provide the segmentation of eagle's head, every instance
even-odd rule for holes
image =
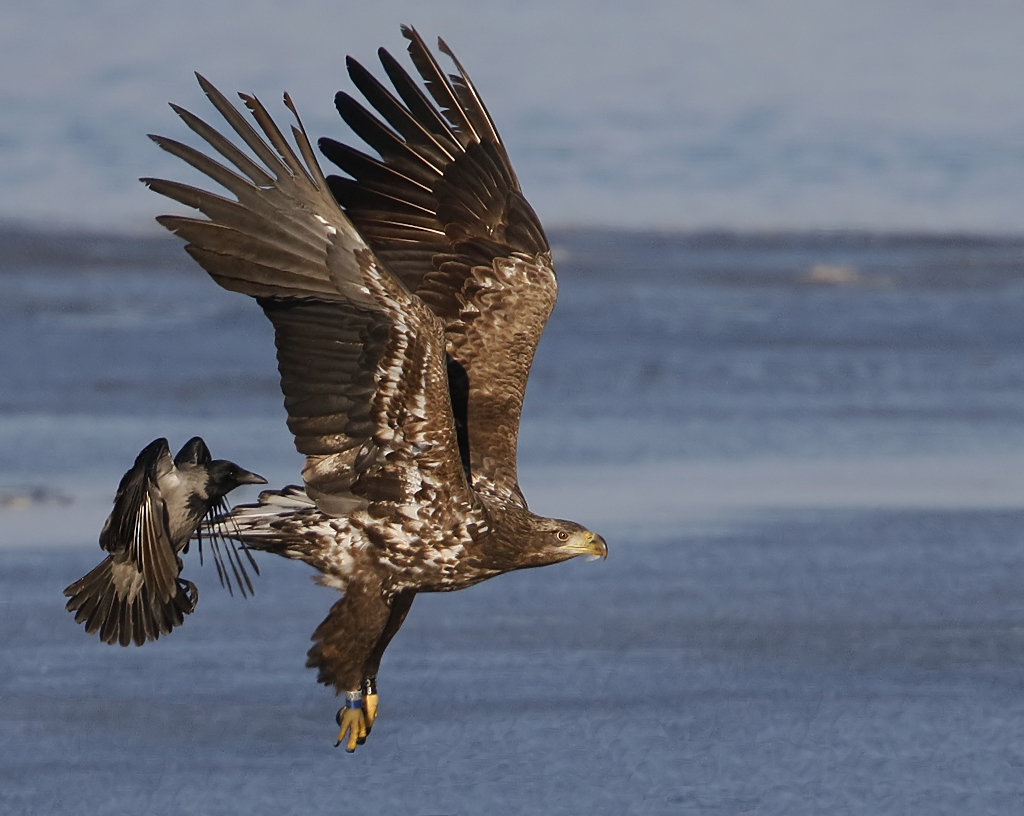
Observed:
[[[560,562],[582,555],[590,560],[607,557],[607,544],[601,536],[572,521],[533,516],[528,547],[522,549],[522,567],[543,566]]]

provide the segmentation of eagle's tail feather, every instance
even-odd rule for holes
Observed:
[[[291,558],[305,558],[309,542],[303,548],[301,532],[309,529],[325,517],[302,486],[291,485],[278,490],[266,490],[260,493],[258,503],[235,506],[229,515],[217,519],[225,535],[243,542],[246,547],[269,552]]]

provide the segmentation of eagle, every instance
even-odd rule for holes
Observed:
[[[337,716],[339,741],[350,752],[365,741],[377,715],[377,674],[383,654],[404,621],[417,593],[459,590],[512,570],[549,565],[579,556],[607,557],[605,539],[574,522],[531,513],[517,480],[516,447],[525,387],[539,337],[555,303],[557,288],[550,246],[537,216],[524,197],[499,134],[473,83],[442,39],[437,46],[455,67],[447,75],[414,28],[402,26],[418,82],[384,48],[377,52],[391,88],[350,57],[347,70],[364,103],[343,92],[335,96],[337,111],[372,154],[328,138],[318,141],[321,152],[346,175],[324,176],[290,96],[283,99],[294,118],[289,141],[256,97],[239,93],[248,117],[198,73],[199,84],[227,127],[223,132],[176,104],[172,109],[209,150],[204,152],[166,137],[151,136],[158,146],[203,173],[229,195],[163,179],[143,178],[144,184],[203,216],[160,215],[158,222],[186,241],[185,250],[221,287],[254,298],[273,325],[287,424],[304,459],[302,485],[264,491],[256,504],[237,506],[224,518],[226,534],[249,548],[303,561],[319,571],[318,581],[343,593],[313,634],[307,665],[318,670],[318,680],[346,698]]]

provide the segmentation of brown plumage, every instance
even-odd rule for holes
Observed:
[[[403,28],[422,88],[382,49],[381,59],[397,97],[350,59],[349,72],[378,117],[342,93],[336,99],[340,114],[381,158],[323,139],[320,148],[351,177],[323,177],[301,125],[292,128],[296,154],[257,99],[242,95],[259,132],[204,78],[199,83],[228,125],[252,152],[255,161],[194,115],[175,107],[186,124],[235,169],[177,142],[154,136],[160,146],[191,164],[232,193],[235,200],[169,181],[144,179],[155,190],[204,213],[206,220],[166,215],[157,220],[188,241],[186,249],[222,287],[255,297],[274,325],[282,390],[297,449],[306,456],[302,486],[265,492],[257,505],[236,508],[230,517],[247,546],[306,561],[323,573],[322,581],[345,592],[315,633],[308,663],[350,703],[338,714],[351,751],[372,722],[373,711],[362,712],[362,691],[375,703],[375,676],[384,650],[405,618],[416,592],[456,590],[509,570],[552,564],[581,554],[606,555],[604,540],[574,523],[530,514],[516,480],[516,440],[525,387],[536,344],[555,301],[556,284],[548,245],[536,216],[524,198],[492,121],[462,67],[446,77],[416,32]]]

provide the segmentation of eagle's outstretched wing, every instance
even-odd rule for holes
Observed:
[[[237,137],[253,152],[255,160],[195,115],[174,106],[182,120],[235,169],[228,168],[195,149],[166,138],[152,137],[162,148],[186,161],[234,194],[234,200],[168,180],[142,179],[154,190],[202,212],[207,219],[163,215],[158,221],[189,242],[185,249],[223,287],[255,297],[274,325],[285,408],[297,449],[307,457],[303,475],[307,493],[327,515],[340,516],[360,508],[385,516],[405,512],[423,523],[443,525],[472,501],[461,463],[448,392],[442,326],[430,310],[397,279],[385,271],[330,194],[301,125],[291,128],[301,161],[257,99],[241,94],[261,133],[208,82],[200,77],[201,87]]]
[[[537,216],[523,196],[500,137],[473,84],[443,41],[438,48],[452,59],[457,72],[446,76],[416,31],[403,26],[413,64],[422,79],[422,89],[385,49],[378,52],[394,94],[354,60],[347,61],[351,78],[377,116],[344,92],[337,95],[336,106],[347,123],[381,158],[374,158],[333,140],[321,139],[320,150],[352,178],[328,177],[328,185],[356,227],[388,269],[403,280],[442,319],[455,376],[465,379],[465,417],[456,398],[456,421],[464,423],[473,487],[525,507],[516,474],[516,444],[524,392],[536,345],[556,299],[557,287],[548,243]]]

